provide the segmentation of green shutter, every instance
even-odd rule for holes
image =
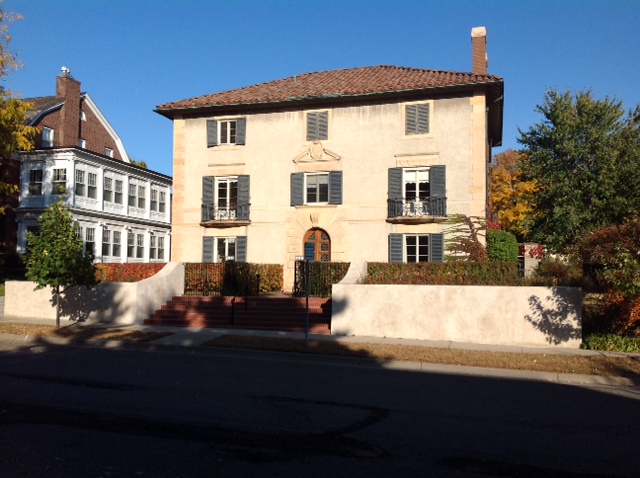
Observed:
[[[202,262],[205,263],[212,263],[213,261],[214,237],[207,237],[203,237],[203,241]]]
[[[425,134],[429,133],[429,105],[430,104],[426,103],[417,105],[417,134]]]
[[[328,112],[324,111],[317,114],[317,133],[316,140],[328,140]]]
[[[431,234],[429,240],[430,238],[430,262],[444,262],[444,235],[440,233],[441,234]]]
[[[247,246],[247,236],[237,236],[236,239],[236,262],[246,262]]]
[[[218,120],[207,120],[206,126],[207,134],[207,147],[212,147],[218,145],[218,139],[217,130]]]
[[[403,263],[403,246],[404,238],[403,234],[393,233],[389,235],[389,263]]]
[[[342,193],[343,189],[342,184],[342,171],[331,171],[329,174],[329,204],[342,204]]]
[[[309,112],[307,115],[307,128],[306,141],[313,141],[317,139],[317,113],[313,112]]]
[[[304,173],[292,173],[290,182],[291,200],[291,206],[299,206],[304,204]]]
[[[246,117],[241,117],[236,120],[236,138],[235,145],[246,145]]]
[[[238,178],[238,219],[245,220],[249,221],[250,217],[249,211],[250,212],[250,175],[239,175]]]
[[[440,216],[447,216],[446,199],[446,166],[432,166],[429,171],[430,183],[430,190],[432,209],[432,214]]]
[[[403,199],[402,182],[403,172],[402,168],[388,168],[388,217],[390,218],[397,217],[402,215],[402,197]]]
[[[214,176],[203,176],[202,191],[201,218],[201,222],[207,221],[211,219],[211,214],[209,214],[213,209],[215,178]]]
[[[416,120],[417,112],[417,105],[405,105],[405,135],[417,134],[417,118]]]

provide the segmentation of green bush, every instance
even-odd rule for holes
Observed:
[[[365,283],[370,284],[407,284],[430,285],[498,285],[509,286],[520,285],[517,267],[517,263],[495,262],[446,262],[442,263],[368,263],[368,273]]]
[[[584,338],[582,348],[586,349],[604,351],[613,351],[629,353],[640,353],[640,339],[636,338],[620,336],[612,334],[594,334]]]
[[[581,266],[571,262],[555,258],[547,257],[540,262],[535,272],[534,276],[526,281],[528,285],[545,286],[571,286],[580,287],[583,283],[583,272]]]
[[[488,257],[491,262],[517,262],[519,253],[519,246],[515,235],[506,231],[494,229],[488,229],[486,238],[487,242],[487,249]]]

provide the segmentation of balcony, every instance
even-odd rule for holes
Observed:
[[[417,198],[408,200],[403,198],[393,199],[388,199],[388,216],[386,221],[390,223],[401,224],[416,224],[442,222],[446,221],[447,217],[446,206],[447,197],[431,197],[427,198]]]
[[[219,228],[228,227],[232,227],[242,225],[247,225],[250,221],[250,204],[240,204],[234,207],[219,207],[212,204],[202,204],[202,216],[201,225],[205,227],[215,227]]]

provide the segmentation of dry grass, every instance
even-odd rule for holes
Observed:
[[[143,331],[112,328],[83,327],[76,324],[59,328],[54,326],[16,323],[0,323],[0,334],[11,334],[25,336],[52,337],[66,338],[88,340],[86,339],[103,340],[116,340],[132,342],[150,342],[173,334],[168,332],[147,332]]]
[[[212,340],[205,344],[209,346],[266,350],[318,354],[374,358],[380,360],[393,360],[484,367],[508,369],[623,377],[640,379],[640,357],[628,356],[621,357],[605,356],[578,356],[554,354],[530,354],[443,349],[412,346],[343,343],[338,342],[310,340],[307,350],[303,340],[236,336],[227,335]]]

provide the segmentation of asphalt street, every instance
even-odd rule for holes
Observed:
[[[637,388],[604,386],[596,384],[568,385],[514,377],[472,375],[447,369],[414,371],[388,368],[373,360],[201,348],[136,348],[59,346],[37,341],[28,343],[4,343],[0,348],[0,470],[1,477],[103,477],[316,476],[401,476],[636,477],[640,475],[637,446],[640,441],[640,393]]]

